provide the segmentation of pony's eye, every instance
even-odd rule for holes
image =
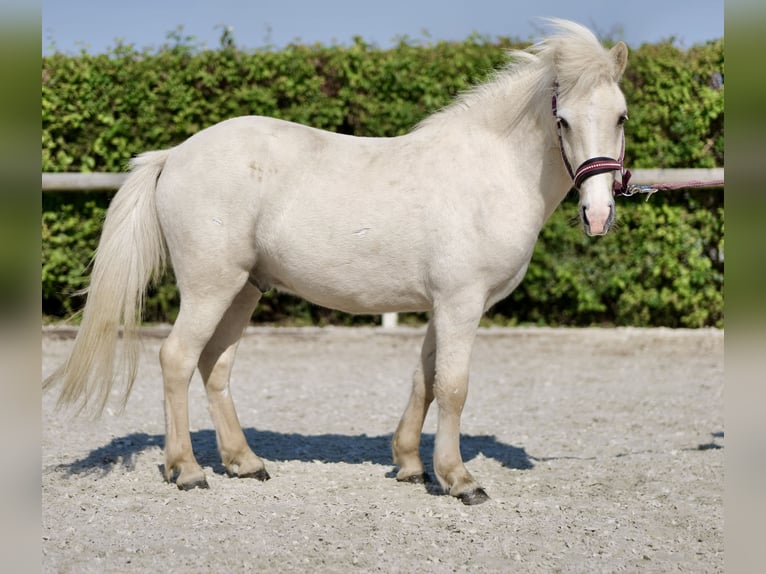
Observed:
[[[628,119],[628,115],[626,114],[622,114],[619,119],[618,122],[618,126],[621,126],[625,124],[625,123]]]
[[[557,121],[560,127],[564,129],[569,129],[569,124],[565,118],[561,117],[557,117]]]

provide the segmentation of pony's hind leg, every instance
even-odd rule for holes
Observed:
[[[175,483],[180,489],[207,488],[207,483],[204,472],[194,457],[189,430],[188,391],[190,380],[204,350],[216,331],[220,322],[247,281],[247,272],[216,275],[216,289],[182,289],[179,314],[171,332],[159,351],[163,375],[166,428],[164,477],[170,482],[176,474]]]
[[[434,397],[433,391],[434,375],[435,343],[433,323],[429,323],[424,340],[418,365],[414,374],[411,392],[408,403],[398,425],[392,441],[392,448],[394,463],[400,467],[396,477],[398,481],[421,483],[429,481],[419,452],[423,425],[426,415]]]
[[[199,361],[199,369],[203,379],[209,403],[210,412],[215,426],[218,447],[222,462],[229,474],[241,477],[251,477],[264,480],[270,479],[263,462],[248,446],[237,415],[230,390],[230,377],[239,340],[262,293],[248,282],[235,299],[219,324],[215,333],[203,351]]]

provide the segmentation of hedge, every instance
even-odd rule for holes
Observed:
[[[292,45],[283,50],[242,50],[228,38],[219,49],[208,50],[177,34],[169,44],[152,51],[119,44],[106,54],[54,54],[42,60],[42,171],[121,171],[132,154],[172,146],[208,125],[233,116],[248,114],[269,115],[343,133],[370,136],[391,136],[405,133],[422,118],[448,103],[455,94],[484,79],[506,62],[508,49],[525,46],[512,40],[472,37],[461,43],[418,44],[405,40],[389,50],[378,49],[357,38],[351,46]],[[566,200],[543,229],[527,276],[518,289],[487,314],[494,324],[603,325],[723,326],[723,195],[720,191],[656,194],[648,203],[636,197],[618,202],[618,228],[604,238],[588,238],[570,221],[576,210],[574,195]],[[629,103],[626,162],[631,167],[714,167],[723,165],[723,39],[683,50],[670,42],[642,46],[631,53],[623,87]],[[79,295],[110,194],[55,193],[43,195],[42,310],[47,321],[67,317],[83,304]],[[353,317],[313,306],[298,299],[271,292],[265,296],[253,320],[271,322],[357,324],[376,320],[369,317]],[[173,321],[179,303],[171,275],[147,298],[147,321]]]

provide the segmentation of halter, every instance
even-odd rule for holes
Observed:
[[[623,165],[624,160],[625,140],[623,132],[619,159],[602,156],[587,159],[574,171],[565,153],[561,128],[561,122],[558,118],[557,109],[558,82],[554,82],[554,89],[552,97],[552,112],[557,121],[557,130],[561,155],[568,172],[574,183],[575,189],[579,189],[583,182],[592,176],[613,171],[619,171],[621,175],[621,181],[614,181],[613,190],[614,195],[624,193],[628,188],[628,184],[631,174]]]

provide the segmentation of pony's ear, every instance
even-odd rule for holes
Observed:
[[[623,41],[619,41],[610,51],[611,57],[612,55],[614,65],[613,72],[613,77],[615,81],[619,81],[627,65],[628,53],[627,45]]]

